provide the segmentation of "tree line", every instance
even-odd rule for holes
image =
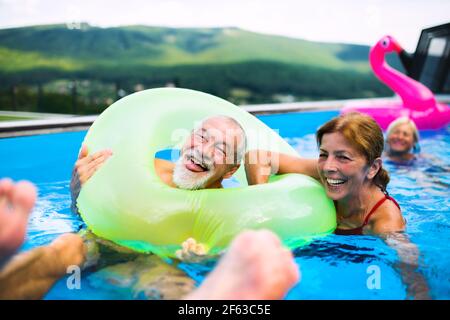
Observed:
[[[100,67],[71,72],[48,68],[34,69],[29,71],[9,73],[0,73],[0,109],[46,112],[86,114],[99,113],[111,103],[125,95],[144,89],[166,86],[174,86],[197,90],[212,94],[238,104],[274,103],[279,95],[290,95],[296,100],[316,100],[366,98],[392,95],[391,91],[382,84],[370,73],[354,71],[349,69],[335,70],[310,66],[294,65],[270,61],[254,61],[230,64],[184,65],[169,67],[117,66],[113,68]],[[65,88],[51,86],[56,81],[68,83]]]

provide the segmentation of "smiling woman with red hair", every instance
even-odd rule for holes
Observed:
[[[258,150],[247,152],[246,170],[249,184],[256,184],[268,182],[269,173],[297,173],[306,174],[321,181],[329,198],[334,200],[337,213],[338,227],[335,234],[378,234],[390,232],[404,231],[405,223],[398,204],[393,198],[389,196],[386,189],[389,182],[389,175],[382,165],[381,155],[383,151],[384,141],[381,129],[371,117],[358,113],[349,113],[330,120],[319,129],[316,134],[317,142],[320,150],[319,159],[306,159]]]
[[[427,283],[421,274],[417,272],[419,253],[416,246],[409,242],[406,234],[402,233],[405,229],[406,225],[399,206],[393,198],[389,196],[386,189],[390,179],[387,171],[383,168],[381,156],[383,151],[384,141],[382,130],[372,118],[357,112],[353,112],[334,118],[320,127],[316,134],[317,143],[319,148],[319,159],[307,159],[261,150],[250,150],[246,155],[246,173],[249,184],[259,184],[267,182],[271,174],[299,173],[308,175],[320,181],[326,190],[327,196],[334,201],[337,215],[337,228],[334,234],[341,235],[361,235],[366,234],[379,235],[391,246],[397,251],[400,261],[398,266],[404,281],[407,286],[408,296],[419,299],[429,299]]]

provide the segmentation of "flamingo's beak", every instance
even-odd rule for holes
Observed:
[[[394,51],[398,52],[396,53],[400,53],[404,50],[403,49],[397,41],[397,40],[392,37],[390,37],[390,41],[391,40]]]

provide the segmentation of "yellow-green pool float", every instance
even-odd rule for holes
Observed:
[[[201,190],[192,191],[173,188],[163,183],[154,171],[154,154],[161,150],[179,148],[183,141],[180,134],[189,133],[200,120],[212,115],[227,115],[237,120],[247,132],[247,150],[260,148],[295,155],[295,150],[276,133],[256,118],[238,107],[218,97],[192,90],[173,88],[160,88],[147,90],[132,94],[114,103],[99,116],[86,135],[84,142],[91,153],[108,148],[114,153],[82,188],[77,203],[81,215],[86,224],[96,235],[141,252],[152,252],[164,257],[174,257],[182,242],[191,237],[204,244],[214,253],[224,249],[235,236],[245,229],[257,229],[266,228],[275,232],[289,248],[297,247],[315,236],[331,233],[336,228],[336,217],[333,202],[327,197],[321,184],[310,177],[294,174],[273,177],[268,184],[248,186],[243,164],[235,175],[241,186],[233,188]]]

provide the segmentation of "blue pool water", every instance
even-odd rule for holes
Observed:
[[[408,222],[407,234],[420,251],[419,270],[426,279],[433,299],[450,299],[450,252],[448,248],[450,241],[450,174],[450,128],[439,131],[422,133],[421,146],[423,156],[412,166],[400,166],[386,161],[386,166],[392,176],[388,191],[397,199]],[[286,299],[406,299],[406,289],[396,266],[398,261],[397,253],[376,236],[342,236],[330,235],[294,251],[302,276],[301,281],[287,295]],[[65,133],[16,138],[0,139],[0,177],[10,177],[15,180],[26,179],[35,183],[39,190],[39,199],[30,219],[27,238],[22,251],[41,245],[47,244],[62,233],[78,231],[84,223],[70,212],[69,180],[79,147],[86,132]],[[317,157],[314,132],[324,122],[338,114],[334,111],[259,116],[262,121],[279,132],[303,157]],[[101,270],[82,276],[81,290],[68,290],[64,279],[58,282],[47,295],[46,299],[129,299],[138,298],[127,285],[111,284],[105,277]],[[212,264],[179,264],[180,268],[199,283],[212,268]],[[367,282],[374,267],[380,272],[380,288],[368,289]]]

